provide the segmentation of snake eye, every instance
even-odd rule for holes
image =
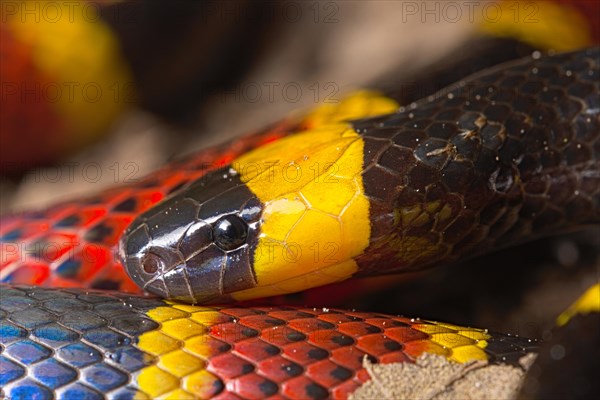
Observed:
[[[146,274],[154,274],[158,271],[164,269],[164,264],[163,260],[159,256],[151,252],[146,254],[143,258],[141,262],[142,268]]]
[[[213,226],[213,239],[215,244],[224,251],[232,250],[243,244],[246,240],[248,227],[242,219],[234,215],[230,215],[220,218]]]

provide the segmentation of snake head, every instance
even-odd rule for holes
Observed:
[[[252,270],[253,256],[252,250],[257,241],[257,231],[261,210],[260,203],[237,177],[226,169],[213,172],[194,182],[184,190],[173,195],[141,215],[130,224],[120,241],[119,254],[129,276],[144,290],[163,297],[194,303],[210,303],[232,301],[228,294],[253,287],[257,284]]]
[[[370,232],[369,201],[364,192],[361,173],[363,164],[363,142],[354,130],[341,123],[326,130],[308,131],[283,138],[240,156],[231,165],[207,174],[138,217],[127,229],[121,241],[120,254],[127,271],[133,280],[145,290],[168,298],[197,303],[237,301],[291,293],[347,279],[359,270],[357,259],[369,245]]]

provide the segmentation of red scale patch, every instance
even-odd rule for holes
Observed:
[[[333,388],[332,391],[332,397],[336,399],[345,399],[349,397],[351,393],[357,390],[360,386],[360,384],[353,380],[350,380],[345,382],[340,385]]]
[[[283,311],[274,311],[269,313],[269,315],[287,321],[292,321],[299,318],[314,318],[315,314],[304,311],[292,310],[285,310]]]
[[[339,325],[338,330],[346,334],[355,338],[360,336],[382,332],[382,329],[376,326],[363,322],[347,322]]]
[[[262,399],[276,394],[280,391],[278,385],[274,382],[255,373],[251,373],[226,382],[226,388],[228,391],[233,392],[246,399]]]
[[[414,359],[418,358],[421,354],[425,352],[429,352],[449,356],[450,354],[450,350],[439,345],[427,339],[422,340],[417,340],[409,342],[405,344],[404,353]]]
[[[274,356],[279,354],[281,350],[279,348],[260,339],[255,340],[251,340],[239,342],[235,344],[235,352],[245,358],[260,361],[266,358]]]
[[[293,328],[301,332],[309,334],[309,333],[317,331],[329,330],[335,328],[334,324],[324,321],[311,317],[313,318],[306,318],[296,319],[289,322],[288,325]]]
[[[145,211],[161,200],[164,196],[163,192],[152,190],[144,190],[123,199],[113,207],[113,211],[117,213],[127,213],[134,216]]]
[[[254,371],[254,366],[247,361],[229,352],[217,356],[211,357],[207,369],[223,379],[229,380]]]
[[[391,320],[388,318],[368,318],[368,317],[364,320],[371,325],[378,327],[382,329],[388,329],[397,326],[403,327],[404,326],[410,326],[413,324],[404,322],[402,319],[395,320]]]
[[[320,360],[328,358],[330,353],[326,350],[316,346],[304,341],[300,341],[289,345],[284,348],[284,353],[286,357],[302,365],[304,365]]]
[[[2,280],[8,282],[17,282],[30,285],[39,285],[46,281],[50,275],[50,271],[48,265],[44,263],[25,262],[20,264],[19,268],[12,271],[7,272],[5,277],[5,272],[2,273]]]
[[[282,393],[290,398],[309,399],[324,399],[329,397],[328,389],[317,383],[305,376],[300,376],[286,382],[282,386]]]
[[[319,319],[335,324],[340,324],[346,322],[352,322],[361,321],[362,319],[363,318],[353,317],[349,315],[348,315],[335,312],[333,313],[327,313],[321,314],[319,315]]]
[[[80,221],[78,225],[82,227],[86,228],[100,219],[105,216],[107,212],[106,208],[102,207],[89,207],[82,210],[77,214],[76,214]]]
[[[293,377],[303,374],[304,368],[298,364],[280,356],[275,356],[262,361],[257,366],[257,372],[276,382],[281,383]]]
[[[107,246],[114,246],[117,244],[122,233],[128,225],[132,222],[133,218],[128,215],[113,215],[104,219],[100,222],[89,229],[83,236],[86,241],[101,244]]]
[[[257,330],[270,329],[279,326],[285,325],[285,321],[277,318],[267,317],[261,314],[256,315],[251,315],[244,317],[243,322],[245,326],[250,327]]]
[[[350,346],[354,344],[355,340],[350,336],[334,330],[321,330],[313,332],[309,335],[309,341],[322,348],[329,350],[333,350],[341,347]]]
[[[411,362],[414,360],[402,351],[395,351],[397,352],[388,353],[383,355],[379,357],[379,362],[384,363],[406,362]]]
[[[239,341],[248,339],[254,337],[256,337],[259,333],[255,330],[238,323],[232,322],[223,323],[210,327],[210,334],[216,336],[216,337],[229,343],[235,343]]]
[[[0,262],[0,272],[4,271],[6,267],[10,266],[12,264],[16,263],[21,259],[20,254],[21,244],[14,242],[2,242],[0,245],[0,255],[1,253]]]
[[[212,400],[242,400],[242,398],[228,391],[224,391],[220,393],[219,394],[212,397]]]
[[[40,261],[51,263],[62,257],[64,254],[71,252],[66,256],[71,257],[74,252],[74,248],[79,244],[77,236],[72,234],[52,233],[42,238],[38,239],[33,243],[28,244],[26,251],[31,251],[35,256],[40,258]]]
[[[362,336],[357,339],[357,348],[358,348],[378,357],[391,352],[398,351],[402,350],[402,344],[390,339],[384,334],[372,334],[368,335]]]
[[[211,327],[211,335],[233,345],[231,353],[226,347],[223,354],[214,353],[209,360],[208,369],[226,382],[226,391],[231,390],[247,398],[263,398],[283,396],[307,398],[321,398],[329,395],[345,396],[370,377],[362,367],[365,356],[373,362],[412,362],[413,354],[420,355],[429,336],[406,326],[409,320],[384,318],[377,315],[362,313],[345,314],[335,310],[322,312],[309,309],[273,311],[269,308],[254,309],[240,308],[228,308],[220,311],[233,321],[220,323]]]
[[[262,339],[276,346],[284,346],[296,342],[301,341],[306,339],[306,335],[291,328],[287,326],[276,326],[262,331],[261,336]]]
[[[394,327],[385,330],[386,336],[391,339],[401,343],[405,343],[417,340],[425,340],[429,338],[428,334],[409,327]]]
[[[364,369],[361,369],[357,371],[356,376],[356,380],[359,382],[363,383],[368,381],[372,378],[371,377],[368,372]]]
[[[316,382],[326,387],[333,387],[353,377],[354,375],[353,371],[338,365],[329,360],[322,360],[322,361],[312,364],[307,368],[307,376]]]
[[[257,311],[256,309],[232,308],[227,308],[220,310],[223,313],[239,319],[250,316],[258,315],[260,319],[260,317],[264,317],[265,314]]]
[[[0,234],[4,235],[6,232],[15,228],[22,227],[20,226],[24,223],[21,217],[21,215],[16,214],[18,215],[8,215],[3,217],[2,219],[2,223],[0,226]]]
[[[70,279],[74,283],[79,283],[80,287],[82,282],[88,281],[91,277],[95,277],[96,275],[111,259],[112,254],[109,249],[103,246],[95,244],[86,244],[76,250],[72,256],[53,267],[58,277]]]
[[[201,347],[203,348],[202,355],[203,359],[206,355],[207,359],[229,352],[233,346],[228,343],[215,338],[211,336],[209,339],[202,343]]]
[[[346,347],[334,350],[331,354],[331,359],[333,362],[351,370],[357,370],[362,368],[363,357],[368,354],[360,350],[355,347]]]

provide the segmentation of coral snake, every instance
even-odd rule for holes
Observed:
[[[0,304],[0,385],[6,398],[174,398],[305,398],[346,397],[369,378],[362,365],[365,357],[381,363],[412,361],[424,352],[440,354],[458,362],[479,359],[512,362],[538,345],[526,339],[443,323],[366,312],[290,307],[251,307],[222,304],[288,293],[360,276],[413,271],[600,220],[600,48],[567,53],[532,56],[485,70],[416,103],[401,107],[392,99],[366,90],[351,95],[338,104],[324,105],[300,119],[287,120],[274,128],[173,162],[138,182],[75,201],[64,202],[45,210],[2,218],[2,294]],[[141,295],[141,288],[160,297]]]

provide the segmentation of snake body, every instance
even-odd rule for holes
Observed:
[[[229,164],[191,183],[187,188],[138,217],[128,228],[121,244],[121,254],[132,280],[157,295],[189,302],[223,302],[286,293],[334,282],[356,275],[379,274],[420,269],[443,261],[448,262],[569,227],[600,220],[600,185],[598,179],[598,72],[597,53],[589,51],[515,62],[475,76],[396,113],[348,122],[330,123],[292,135],[238,157]],[[323,231],[323,236],[316,240],[312,232]]]
[[[204,307],[137,295],[81,289],[54,289],[10,285],[82,286],[140,292],[134,282],[163,297],[190,302],[225,302],[285,293],[361,275],[411,271],[600,220],[600,48],[529,58],[482,72],[428,98],[394,112],[393,100],[363,93],[338,106],[329,117],[327,107],[299,122],[286,122],[275,129],[177,161],[134,184],[113,189],[81,201],[62,203],[43,212],[32,212],[2,219],[2,282],[0,309],[2,345],[0,383],[6,397],[119,398],[150,397],[184,398],[345,397],[367,379],[361,363],[365,355],[380,362],[411,361],[424,352],[440,353],[459,362],[479,358],[511,362],[534,346],[527,340],[453,325],[366,313],[323,309]],[[331,259],[307,252],[317,231],[335,251]],[[305,180],[282,173],[288,168],[318,172]],[[132,279],[128,279],[116,255],[118,241],[120,257]],[[293,245],[304,251],[293,263]],[[271,168],[250,170],[266,160]]]

